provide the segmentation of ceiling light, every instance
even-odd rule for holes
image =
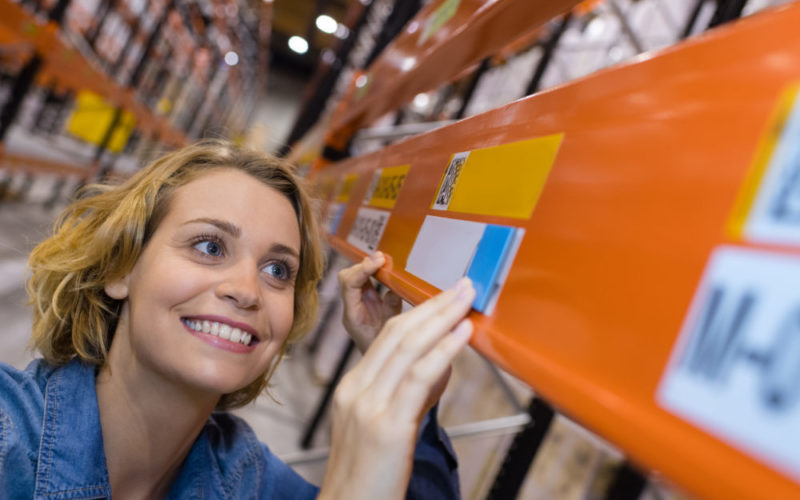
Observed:
[[[229,66],[234,66],[238,64],[239,60],[238,54],[232,51],[228,51],[225,55],[224,58],[224,62]]]
[[[302,37],[296,35],[289,38],[288,43],[289,48],[293,51],[299,54],[305,54],[308,50],[309,46],[307,41]]]
[[[338,24],[337,28],[334,34],[337,38],[341,39],[345,39],[349,36],[350,32],[350,31],[346,26],[342,24]]]
[[[414,57],[405,57],[401,64],[401,68],[403,72],[408,71],[412,69],[415,65],[416,63],[416,58]]]
[[[423,109],[427,107],[430,101],[430,99],[428,95],[424,93],[420,93],[415,96],[413,100],[414,106],[419,109]]]
[[[329,49],[325,49],[322,53],[322,60],[324,63],[329,64],[329,65],[334,63],[336,59],[336,55],[333,51]]]
[[[327,34],[332,34],[336,32],[338,27],[338,22],[330,16],[326,15],[321,15],[316,18],[315,24],[317,28]]]

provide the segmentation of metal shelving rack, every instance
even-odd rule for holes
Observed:
[[[792,141],[800,120],[797,96],[800,77],[800,4],[793,2],[694,36],[703,10],[711,13],[711,26],[738,18],[747,2],[698,2],[676,34],[681,42],[488,111],[337,163],[318,157],[310,174],[323,201],[330,246],[351,259],[379,249],[392,257],[377,279],[414,304],[433,296],[452,276],[438,272],[454,263],[462,246],[482,256],[478,266],[464,256],[463,271],[485,280],[490,305],[475,303],[473,348],[528,384],[538,393],[530,408],[533,427],[520,436],[492,490],[498,499],[515,495],[529,463],[545,428],[553,407],[621,449],[631,461],[620,470],[609,494],[635,499],[643,488],[642,470],[662,476],[702,498],[792,498],[800,495],[800,455],[793,443],[800,417],[793,395],[798,363],[791,320],[797,296],[782,284],[800,270],[800,242],[796,237],[797,154]],[[345,151],[356,132],[422,93],[490,69],[492,56],[548,20],[564,14],[576,2],[476,1],[429,3],[365,73],[359,74],[325,128],[313,136],[329,150]],[[540,33],[544,53],[565,43],[562,18]],[[756,314],[755,297],[773,309]],[[315,147],[301,141],[296,150],[307,152]],[[629,40],[637,35],[624,25],[620,27]],[[501,240],[501,250],[486,249]]]

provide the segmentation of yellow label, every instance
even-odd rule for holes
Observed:
[[[350,174],[345,176],[340,186],[336,201],[341,203],[345,203],[349,201],[352,190],[358,178],[358,174]]]
[[[763,178],[784,129],[789,118],[800,88],[800,84],[794,84],[782,92],[775,110],[770,120],[769,125],[760,142],[751,167],[742,185],[726,228],[727,236],[738,239],[743,237],[744,227],[746,223]]]
[[[367,204],[376,207],[388,209],[393,209],[400,191],[407,176],[409,168],[409,165],[384,168],[378,172],[368,193],[368,197]]]
[[[77,96],[74,109],[67,124],[67,131],[73,135],[90,143],[97,145],[101,143],[112,123],[116,108],[99,95],[88,91],[80,91]],[[135,120],[132,114],[128,112],[122,112],[119,120],[113,131],[107,147],[109,151],[117,153],[122,151],[135,125]]]
[[[440,184],[432,208],[442,210],[491,216],[525,219],[530,217],[543,189],[564,134],[554,134],[536,138],[453,155]]]

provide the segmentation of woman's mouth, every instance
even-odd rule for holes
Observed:
[[[181,318],[181,320],[188,328],[197,332],[201,332],[212,335],[231,342],[241,344],[245,346],[249,346],[258,342],[252,334],[222,322],[208,320]]]

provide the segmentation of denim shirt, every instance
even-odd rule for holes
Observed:
[[[95,368],[76,360],[57,368],[36,359],[23,372],[0,363],[0,499],[66,499],[111,498],[111,491],[103,445],[95,386]],[[311,499],[317,497],[318,489],[307,482],[269,451],[267,446],[257,440],[253,431],[242,419],[224,412],[214,412],[195,441],[168,495],[170,499],[213,498]],[[442,499],[459,498],[458,479],[454,454],[432,411],[423,424],[414,457],[414,467],[406,498],[415,499],[429,498]]]

